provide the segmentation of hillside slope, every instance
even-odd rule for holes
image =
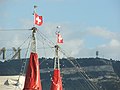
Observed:
[[[64,90],[92,90],[96,89],[101,90],[120,90],[120,79],[119,81],[120,73],[120,61],[109,60],[100,58],[79,58],[71,60],[69,60],[64,58],[60,60],[61,66],[61,75],[62,77]],[[40,64],[41,78],[42,82],[43,90],[49,90],[51,82],[51,78],[53,71],[53,60],[55,59],[48,58],[50,59],[41,58],[40,60]],[[0,62],[0,76],[18,75],[20,72],[21,67],[24,60],[24,59],[22,60],[14,60],[7,62],[9,61],[4,62]]]

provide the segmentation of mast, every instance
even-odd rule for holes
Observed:
[[[56,69],[60,70],[60,66],[59,53],[59,48],[60,50],[59,44],[63,43],[63,39],[61,35],[60,34],[60,29],[59,31],[60,27],[61,26],[57,26],[56,37],[56,42],[57,40],[55,47],[54,45],[55,49],[55,56],[54,65],[54,69]]]
[[[60,66],[59,53],[59,48],[58,41],[57,39],[57,44],[55,46],[55,56],[54,65],[54,69],[52,79],[51,86],[50,90],[63,90],[62,87],[63,89],[62,84],[62,78],[60,74]],[[56,33],[57,37],[58,40],[58,33]]]
[[[31,52],[36,53],[37,51],[37,46],[36,33],[37,29],[38,28],[34,27],[30,30],[32,30],[32,37],[31,48]]]
[[[60,66],[59,53],[59,46],[57,45],[55,45],[55,56],[54,65],[54,69],[56,69],[60,70]]]
[[[37,51],[36,37],[36,33],[37,29],[34,24],[34,27],[30,30],[32,30],[32,36],[31,47],[31,51],[30,58],[28,64],[27,70],[26,73],[25,82],[23,90],[42,90],[42,87],[40,78],[40,74],[39,63]],[[34,5],[34,15],[35,13],[35,8],[36,8]]]
[[[31,52],[36,53],[37,51],[37,43],[36,36],[37,28],[35,26],[34,19],[33,21],[33,26],[31,30],[32,30],[32,37],[31,48]],[[37,12],[36,11],[37,6],[35,5],[34,4],[33,15]],[[34,18],[35,20],[35,15]]]

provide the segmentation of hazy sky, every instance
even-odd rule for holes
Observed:
[[[55,36],[56,26],[59,25],[61,26],[61,33],[64,39],[64,44],[60,46],[74,57],[95,57],[95,51],[99,50],[99,56],[102,57],[110,59],[111,58],[118,60],[119,59],[120,61],[120,0],[0,0],[0,29],[28,29],[32,27],[33,25],[33,14],[32,16],[33,10],[33,6],[36,5],[38,6],[36,10],[38,14],[43,16],[44,22],[42,26],[36,28],[39,28],[41,32],[42,32],[54,42],[55,40]],[[21,45],[22,41],[26,39],[30,34],[32,32],[26,31],[0,31],[0,48],[5,47],[3,46],[11,48],[14,46],[16,47],[20,45]],[[54,56],[52,54],[47,54]]]

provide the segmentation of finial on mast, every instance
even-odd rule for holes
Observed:
[[[56,35],[60,33],[60,30],[61,26],[57,26],[56,29],[57,27],[56,33],[55,31]]]
[[[36,11],[37,6],[35,5],[34,5],[33,16]]]
[[[34,8],[37,8],[36,4],[35,6],[34,4]]]
[[[60,26],[55,27],[59,29],[62,27]]]

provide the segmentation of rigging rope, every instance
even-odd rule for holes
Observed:
[[[27,38],[28,39],[25,39],[21,45],[18,47],[20,48],[28,41],[31,36],[30,34]],[[15,53],[13,51],[12,53],[7,56],[9,57],[11,56]],[[13,59],[8,59],[7,61],[9,62],[9,61]]]
[[[48,41],[49,45],[53,44],[51,45],[55,46],[55,43],[49,39],[46,35],[41,32],[40,31],[39,29],[38,34],[46,41]]]
[[[47,61],[47,60],[46,56],[47,57],[46,53],[47,55],[46,51],[45,42],[47,42],[45,38],[41,35],[43,33],[38,33],[38,35],[43,39],[41,40],[38,38],[37,37],[38,41],[42,42],[44,51],[45,57],[41,63],[40,61],[40,66],[43,62]],[[51,77],[51,73],[49,72],[51,72],[50,68],[48,63],[46,63],[46,64],[48,68],[47,67],[48,71],[49,75],[50,74],[50,78]],[[49,44],[47,43],[49,47],[50,49],[51,47],[51,51],[52,49],[54,53],[53,47],[52,47],[49,45],[50,43]]]
[[[79,73],[79,75],[81,75],[83,78],[88,83],[88,85],[92,86],[90,88],[91,88],[91,90],[95,89],[94,90],[99,90],[93,82],[89,81],[89,78],[88,75],[85,73],[85,71],[83,70],[82,71],[79,68],[81,68],[82,69],[79,63],[74,59],[77,63],[79,67],[79,68],[72,62],[70,58],[68,58],[70,56],[66,55],[66,53],[60,48],[60,50],[63,53],[63,55],[65,55],[68,59],[67,59],[74,66]],[[83,71],[83,72],[82,72]]]
[[[20,84],[20,77],[23,76],[24,76],[26,64],[27,62],[27,58],[26,58],[28,54],[28,51],[30,47],[30,45],[31,39],[28,44],[28,45],[25,55],[25,60],[22,60],[23,62],[21,67],[19,76],[17,81],[15,90],[16,90],[18,86],[20,90],[21,90],[21,87],[19,86]],[[21,85],[22,85],[22,84],[21,83]]]
[[[80,73],[84,74],[82,75],[86,75],[84,76],[89,80],[91,79],[89,77],[83,69],[82,69],[80,65],[76,59],[74,59],[78,66],[80,68],[84,71]],[[97,86],[91,81],[91,84],[90,82],[86,82],[95,88],[97,90],[98,90]]]
[[[71,60],[68,60],[76,69],[79,72],[79,75],[83,77],[83,79],[86,81],[86,83],[88,85],[89,89],[91,89],[91,90],[98,90],[97,86],[93,82],[89,81],[90,79],[87,74],[85,73],[85,71],[83,70],[81,71],[79,68],[81,68],[80,64],[75,60],[78,65],[78,67]],[[52,45],[56,45],[50,40],[44,34],[40,32],[40,35],[46,41],[50,42],[48,44],[50,46],[52,44]],[[66,52],[60,48],[60,50],[63,53],[63,55],[65,55],[66,57],[69,57],[66,55]],[[81,86],[83,86],[82,83]],[[84,71],[83,73],[82,71]],[[78,68],[78,67],[80,67]]]
[[[87,85],[90,85],[90,86],[88,86],[91,90],[98,90],[98,88],[92,82],[89,81],[89,78],[85,72],[83,72],[79,68],[81,68],[80,64],[75,59],[76,63],[77,63],[78,67],[71,60],[67,59],[76,69],[78,71],[80,76],[82,76],[84,80],[86,81]],[[43,47],[45,52],[45,56],[46,56],[46,51],[44,45],[46,45],[44,44],[44,41],[47,42],[48,45],[54,52],[53,47],[50,46],[55,46],[55,44],[51,40],[48,39],[48,37],[46,37],[42,32],[40,32],[40,29],[38,33],[40,35],[40,37],[42,37],[42,43],[43,43]],[[23,71],[25,71],[26,61],[28,60],[26,59],[25,62],[23,62],[23,66],[24,66],[24,68],[22,67],[23,69],[22,68],[18,80],[19,81],[20,78],[20,75],[23,75],[24,72]],[[31,35],[27,38],[27,40],[24,41],[23,43],[19,46],[22,47],[31,36]],[[30,46],[30,40],[28,45],[27,51],[26,51],[25,58],[27,55],[28,54],[28,50]],[[68,55],[66,55],[66,52],[60,48],[60,50],[63,53],[63,55],[65,55],[66,57],[68,57]],[[83,84],[82,83],[80,83],[80,86],[83,86]],[[43,62],[39,63],[42,64],[44,61],[48,59],[43,60]],[[78,67],[80,67],[78,68]],[[48,68],[49,69],[49,68]],[[21,72],[22,72],[22,73]]]
[[[38,35],[43,39],[41,40],[38,38],[37,37],[38,41],[42,42],[44,51],[44,52],[46,58],[46,51],[45,42],[46,42],[50,49],[54,52],[53,48],[55,48],[51,46],[53,45],[50,45],[54,43],[50,43],[50,40],[49,43],[47,41],[50,39],[46,39],[45,35],[41,33],[38,33]],[[46,59],[41,62],[40,61],[40,65],[46,60],[48,59],[44,58]]]

